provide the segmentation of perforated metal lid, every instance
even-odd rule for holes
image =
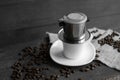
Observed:
[[[65,22],[67,22],[73,24],[77,24],[86,22],[87,20],[87,16],[85,14],[81,13],[71,13],[67,15],[66,15],[61,19]]]

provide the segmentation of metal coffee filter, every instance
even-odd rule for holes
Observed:
[[[86,28],[85,24],[87,20],[87,16],[85,14],[81,13],[71,13],[67,15],[60,19],[60,26],[64,27],[63,28],[63,31],[59,32],[58,34],[60,39],[63,41],[70,43],[81,43],[85,41],[86,39],[85,40],[86,36],[85,38],[86,34],[89,35],[89,32],[86,33]]]

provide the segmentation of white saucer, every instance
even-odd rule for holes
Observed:
[[[88,45],[86,51],[87,49],[88,53],[84,58],[76,59],[70,59],[66,58],[63,54],[63,42],[60,40],[58,40],[54,43],[53,44],[51,47],[50,52],[50,56],[52,59],[54,61],[59,64],[67,66],[81,66],[89,63],[93,61],[95,57],[96,53],[95,48],[92,43],[88,43],[90,44]]]

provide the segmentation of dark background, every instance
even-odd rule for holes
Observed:
[[[91,21],[87,23],[87,28],[98,27],[96,28],[107,29],[111,28],[119,32],[120,32],[120,0],[0,0],[0,74],[1,80],[6,80],[10,78],[6,77],[9,75],[9,69],[8,69],[13,62],[15,61],[16,57],[16,53],[24,47],[28,45],[36,45],[40,43],[42,38],[45,36],[46,36],[45,33],[46,31],[53,32],[58,32],[60,28],[59,28],[57,20],[63,16],[64,15],[71,12],[82,12],[86,14],[90,20]],[[115,72],[115,74],[120,74],[113,70],[109,70],[111,71],[111,74]],[[103,75],[107,73],[107,72],[103,74],[101,75]]]
[[[10,45],[23,42],[26,42],[38,39],[43,35],[45,31],[57,32],[58,30],[58,29],[56,30],[54,29],[58,27],[57,20],[63,16],[64,15],[71,12],[82,12],[86,14],[89,17],[90,21],[87,25],[87,28],[92,27],[96,27],[106,29],[110,28],[119,31],[120,21],[120,1],[118,0],[18,0],[0,0],[0,47]]]

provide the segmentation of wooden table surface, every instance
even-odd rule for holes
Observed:
[[[120,32],[120,0],[18,0],[0,0],[0,79],[3,80],[10,80],[9,76],[10,74],[11,68],[10,70],[10,65],[12,65],[17,58],[17,54],[20,50],[26,46],[33,45],[38,45],[41,41],[42,38],[46,36],[45,33],[46,31],[53,32],[58,32],[60,28],[57,21],[60,18],[64,15],[71,12],[82,12],[86,14],[90,20],[91,21],[87,23],[87,28],[98,27],[96,28],[106,29],[106,30],[110,28]],[[120,72],[110,68],[106,66],[103,66],[99,69],[103,71],[103,73],[90,74],[85,75],[84,73],[84,77],[88,80],[96,80],[96,76],[105,77],[107,77],[120,74]],[[91,77],[91,79],[88,79],[88,77]],[[109,71],[109,75],[108,73]]]

